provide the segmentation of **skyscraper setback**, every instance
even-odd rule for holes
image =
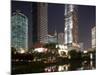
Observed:
[[[64,27],[65,31],[64,29],[65,37],[65,43],[63,43],[67,45],[67,47],[78,46],[78,20],[77,13],[76,15],[77,10],[76,6],[69,4],[71,5],[67,4],[69,5],[65,5],[65,15],[64,13],[65,19],[64,18],[65,22],[65,29]]]

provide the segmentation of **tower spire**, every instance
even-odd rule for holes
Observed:
[[[56,26],[55,24],[54,36],[57,36]]]
[[[54,35],[57,36],[57,32],[55,28]]]

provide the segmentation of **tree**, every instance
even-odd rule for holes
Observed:
[[[11,53],[13,56],[14,52],[16,52],[16,48],[12,47],[11,48]]]
[[[71,59],[81,59],[81,52],[77,52],[76,49],[72,49],[74,50],[70,50],[68,53],[69,56],[70,54]]]

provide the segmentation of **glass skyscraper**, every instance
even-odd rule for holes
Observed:
[[[23,14],[18,11],[17,11],[14,13],[13,14],[11,18],[11,46],[17,49],[18,51],[21,47],[23,49],[27,49],[28,47],[28,18]]]
[[[77,7],[76,9],[75,5],[69,4],[71,5],[67,4],[69,5],[65,5],[65,15],[64,13],[65,19],[64,18],[65,22],[65,29],[64,27],[65,31],[64,29],[65,37],[65,45],[66,43],[67,47],[78,46],[78,22],[77,11]]]

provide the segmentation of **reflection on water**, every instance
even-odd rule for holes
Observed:
[[[55,65],[56,66],[51,66],[44,68],[44,71],[47,72],[56,72],[57,70],[57,66]]]
[[[37,65],[35,68],[34,65],[31,64],[22,66],[18,66],[18,65],[15,67],[16,66],[12,67],[12,73],[15,73],[13,74],[18,73],[16,74],[21,73],[38,73],[51,72],[59,72],[68,71],[81,70],[91,70],[96,68],[95,65],[96,67],[95,62],[96,61],[82,61],[84,62],[78,61],[73,61],[75,62],[70,62],[66,64],[60,64],[62,63],[58,64],[51,64],[53,65],[49,64],[48,66],[44,64],[45,65],[41,65],[43,66]]]
[[[93,64],[96,64],[92,61],[83,61],[82,63],[76,62],[77,63],[72,62],[67,64],[61,65],[47,66],[49,67],[44,68],[44,71],[47,72],[58,72],[56,71],[60,72],[65,71],[78,70],[90,70],[95,69],[95,65]]]
[[[51,66],[44,68],[44,71],[47,72],[55,72],[60,71],[58,72],[64,71],[68,71],[68,67],[70,67],[69,63],[68,65],[66,64],[63,65],[59,65]]]
[[[95,69],[95,65],[93,61],[86,61],[82,62],[82,67],[80,69],[84,70]]]
[[[67,65],[67,64],[63,65],[59,65],[58,67],[58,71],[60,72],[61,71],[68,71],[68,69],[70,66],[70,64]]]

